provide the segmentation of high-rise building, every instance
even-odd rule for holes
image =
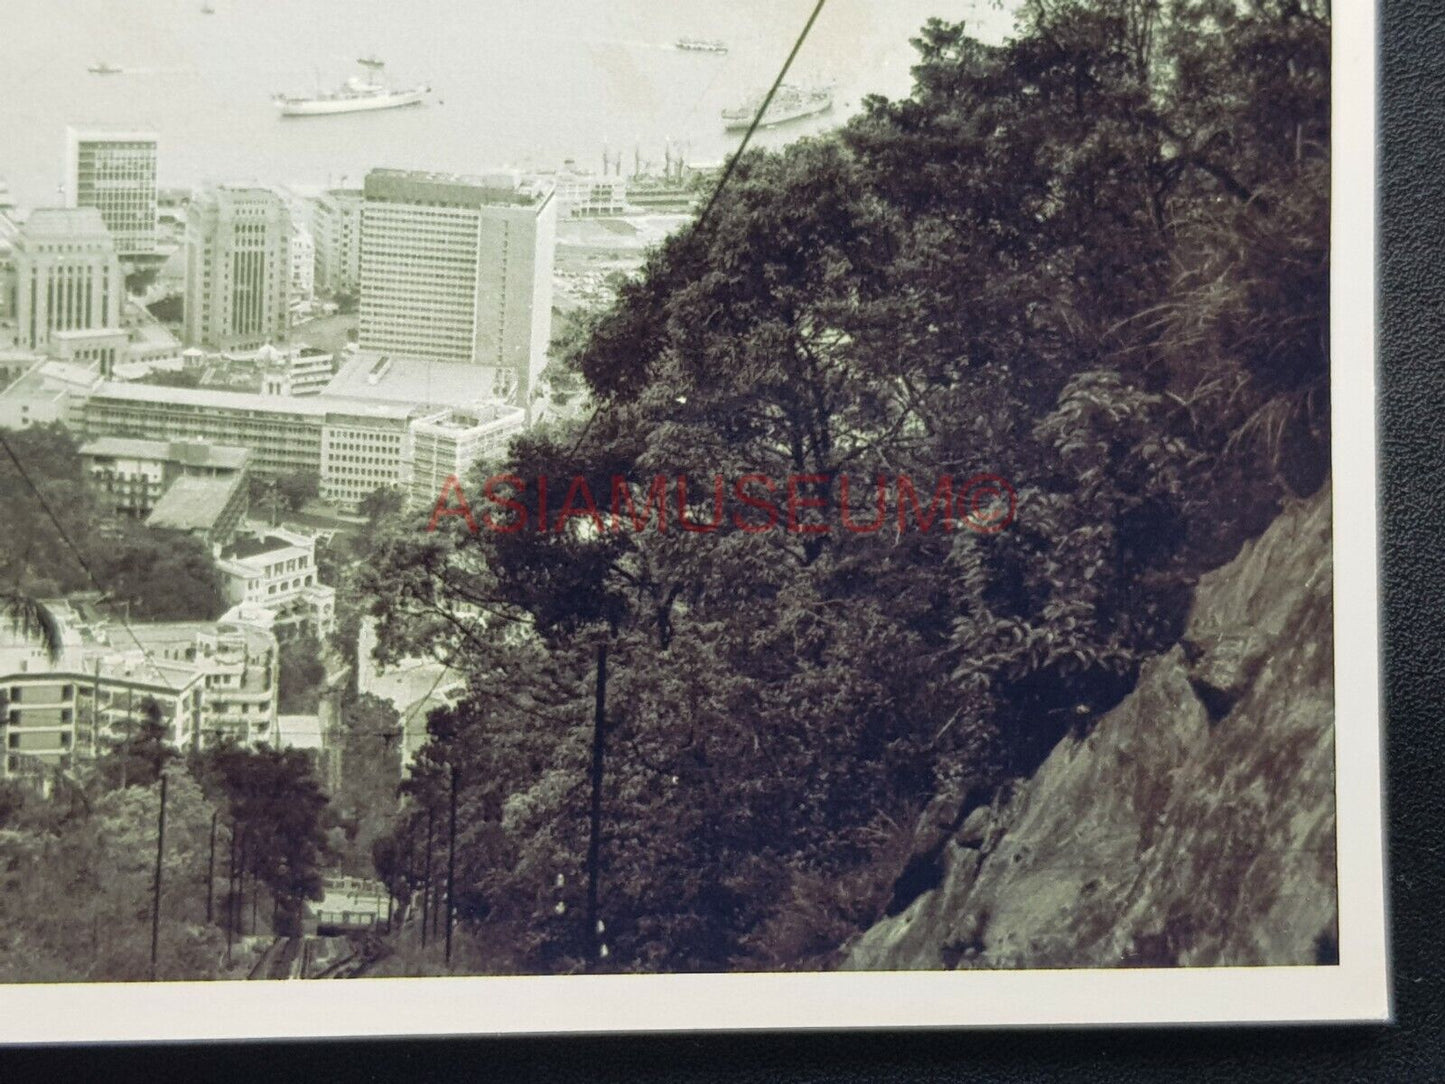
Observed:
[[[154,131],[68,127],[66,134],[66,198],[69,207],[95,207],[114,238],[118,254],[123,258],[153,254],[156,248],[157,212],[156,165],[157,161],[157,138]]]
[[[74,209],[47,208],[34,210],[14,237],[12,256],[15,279],[15,314],[18,344],[33,351],[49,347],[53,333],[119,328],[123,295],[123,278],[114,242],[97,209],[86,207]]]
[[[291,306],[308,311],[315,295],[315,250],[313,236],[306,227],[298,223],[293,223],[290,248],[289,294]]]
[[[315,247],[315,289],[324,294],[354,293],[359,289],[361,268],[361,226],[363,195],[361,189],[331,189],[315,198],[313,213],[313,236]]]
[[[287,337],[289,317],[291,219],[284,200],[270,189],[241,185],[222,185],[199,194],[188,208],[186,236],[187,256],[187,284],[185,302],[185,336],[188,344],[222,350],[255,348]]]
[[[509,375],[505,398],[529,412],[546,356],[550,334],[557,206],[550,183],[520,181],[515,173],[476,177],[394,170],[374,170],[366,176],[362,216],[360,348],[420,359],[493,367]]]

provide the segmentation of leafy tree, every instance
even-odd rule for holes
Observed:
[[[132,618],[161,621],[188,620],[215,620],[227,607],[219,573],[206,543],[200,539],[152,529],[141,524],[127,523],[116,538],[95,560],[96,574],[113,600],[129,600]]]
[[[366,518],[368,529],[375,530],[383,520],[402,511],[406,502],[404,493],[399,488],[387,486],[374,489],[361,500],[360,512]]]
[[[322,896],[322,868],[332,860],[323,819],[328,802],[314,777],[311,759],[301,750],[244,749],[230,743],[205,750],[195,758],[192,770],[215,801],[224,805],[241,846],[242,870],[266,888],[273,902],[272,926],[280,935],[298,931],[304,901]]]
[[[402,734],[400,719],[394,707],[388,702],[364,693],[344,703],[341,709],[340,788],[332,798],[338,813],[349,826],[347,853],[343,857],[344,866],[355,875],[366,875],[372,868],[373,843],[390,828],[397,807],[398,789],[402,776],[401,760]]]
[[[99,792],[88,807],[27,793],[0,824],[0,982],[135,981],[150,977],[151,915],[159,789],[155,784]],[[212,807],[187,773],[173,766],[169,770],[160,908],[158,978],[193,980],[219,978],[224,936],[219,928],[205,925],[206,874]]]
[[[130,786],[148,787],[156,784],[169,763],[177,756],[171,744],[171,736],[160,707],[153,698],[147,697],[140,705],[140,716],[116,722],[112,734],[102,739],[103,749],[96,765],[99,777],[105,789],[123,789]]]
[[[916,812],[940,794],[967,806],[1035,767],[1066,730],[1084,728],[1131,689],[1142,661],[1178,639],[1195,581],[1266,524],[1285,496],[1316,490],[1328,474],[1328,17],[1314,3],[1028,2],[1015,40],[994,48],[937,19],[920,31],[913,93],[899,102],[873,97],[840,134],[744,158],[708,221],[669,238],[569,349],[599,409],[587,423],[532,430],[509,448],[505,470],[526,481],[510,514],[517,531],[471,533],[459,517],[428,530],[378,531],[356,583],[374,603],[383,659],[428,653],[467,670],[474,696],[432,716],[398,828],[373,850],[386,875],[415,889],[414,840],[459,773],[459,913],[529,967],[563,971],[581,966],[593,645],[611,643],[601,887],[611,966],[644,971],[804,965],[886,906]],[[1017,492],[1017,519],[1003,531],[897,529],[838,531],[843,478],[908,475],[923,485],[982,471],[1005,476]],[[537,477],[584,479],[603,517],[617,476],[641,506],[657,473],[688,481],[664,492],[671,531],[590,530],[590,510],[556,528],[562,494],[551,494],[544,533]],[[814,476],[815,518],[755,533],[714,512],[712,478]],[[700,531],[679,530],[677,502]]]
[[[274,481],[281,500],[288,509],[293,512],[299,511],[309,502],[318,498],[320,490],[320,477],[315,471],[296,471],[281,476]]]
[[[318,708],[321,691],[327,675],[326,668],[321,656],[322,646],[313,634],[307,633],[284,642],[280,647],[278,690],[279,709],[286,714],[313,714]]]

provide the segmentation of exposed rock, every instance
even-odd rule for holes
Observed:
[[[1328,491],[1290,508],[1229,564],[1201,578],[1185,636],[1178,646],[1143,666],[1135,691],[1100,719],[1088,736],[1065,736],[1034,775],[1000,803],[966,813],[937,850],[935,884],[846,946],[844,969],[1281,965],[1331,962],[1337,938],[1334,834],[1332,586]]]
[[[988,807],[978,807],[964,821],[956,835],[957,840],[961,846],[978,848],[984,844],[993,821],[993,810]]]

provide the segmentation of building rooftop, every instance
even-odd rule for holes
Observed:
[[[214,528],[222,513],[243,483],[242,474],[236,473],[225,477],[206,477],[187,475],[176,479],[157,502],[146,521],[148,526],[187,531],[208,531]]]
[[[99,142],[154,142],[158,139],[156,130],[110,125],[73,125],[67,127],[67,136],[80,141]]]
[[[39,208],[31,212],[21,228],[21,237],[30,240],[42,240],[77,238],[84,239],[109,239],[111,235],[104,223],[99,210],[93,207],[73,208]]]
[[[408,403],[433,407],[456,407],[477,408],[496,399],[493,392],[500,371],[495,367],[430,361],[368,351],[357,351],[344,361],[324,390],[323,395],[397,403]]]
[[[310,417],[320,421],[329,413],[343,413],[384,418],[406,419],[414,409],[402,403],[370,401],[359,398],[345,398],[326,394],[304,397],[272,396],[207,388],[183,388],[112,381],[105,381],[95,389],[92,398],[164,404],[174,404]]]
[[[550,184],[525,182],[519,173],[508,171],[480,175],[380,168],[369,171],[363,183],[366,200],[405,203],[431,203],[462,207],[500,206],[527,207],[543,205],[553,192]]]
[[[244,560],[264,554],[292,548],[304,548],[304,543],[284,535],[272,533],[264,536],[245,536],[237,539],[231,544],[224,548],[220,556],[221,560]]]
[[[200,441],[163,441],[118,437],[101,437],[87,443],[80,448],[81,455],[144,458],[161,460],[199,467],[210,467],[238,471],[245,467],[250,454],[247,448],[225,445],[215,445]]]

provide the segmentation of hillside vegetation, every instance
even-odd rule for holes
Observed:
[[[1329,26],[1326,6],[1304,0],[1029,2],[1016,41],[991,48],[936,20],[920,30],[914,92],[905,100],[873,99],[836,134],[745,157],[707,219],[667,240],[569,358],[600,408],[589,422],[529,433],[462,485],[481,512],[484,475],[507,472],[526,485],[507,492],[530,526],[510,533],[395,515],[377,528],[366,579],[387,659],[433,650],[470,674],[470,696],[434,718],[402,819],[377,850],[380,871],[403,897],[417,889],[428,810],[440,826],[457,778],[456,903],[463,934],[485,943],[497,969],[565,971],[582,967],[590,950],[586,900],[593,701],[597,644],[610,647],[599,886],[606,968],[642,971],[812,967],[915,893],[900,883],[921,811],[946,794],[963,815],[1037,770],[1061,740],[1080,741],[1139,684],[1141,671],[1180,642],[1200,575],[1229,561],[1294,498],[1316,494],[1328,479]],[[689,520],[714,522],[714,478],[810,476],[808,524],[831,531],[749,530],[724,515],[715,530],[589,531],[588,515],[539,533],[537,477],[552,478],[549,523],[578,475],[605,511],[615,475],[632,480],[640,506],[657,475],[682,476]],[[839,530],[844,475],[853,521],[872,521],[875,476],[914,478],[923,513],[940,476],[964,480],[983,471],[1009,481],[1018,496],[1015,520],[1000,531],[897,528],[892,490],[878,531]]]

